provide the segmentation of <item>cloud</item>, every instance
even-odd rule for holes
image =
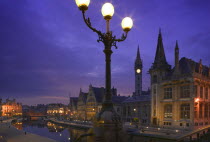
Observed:
[[[105,76],[105,59],[103,51],[105,45],[96,42],[97,38],[97,34],[91,31],[85,24],[82,18],[81,13],[76,6],[74,1],[65,0],[61,1],[55,0],[23,0],[19,1],[15,0],[0,1],[0,15],[1,19],[0,24],[1,29],[0,36],[0,62],[1,66],[0,75],[0,96],[22,98],[21,101],[26,102],[32,100],[44,103],[44,101],[49,102],[48,100],[55,102],[58,100],[67,103],[64,98],[70,91],[73,96],[78,96],[79,88],[87,89],[90,82],[95,86],[104,86]],[[134,62],[136,55],[137,46],[140,45],[140,50],[143,61],[143,86],[146,90],[150,84],[150,78],[147,73],[154,59],[157,42],[158,28],[162,28],[165,50],[168,61],[173,65],[174,55],[173,51],[175,44],[175,40],[179,39],[180,51],[181,56],[191,57],[196,60],[202,57],[205,64],[210,64],[209,58],[209,28],[210,20],[206,17],[210,16],[207,1],[197,3],[196,0],[178,1],[170,2],[166,0],[161,1],[157,0],[140,1],[135,0],[131,3],[114,1],[116,8],[116,12],[110,24],[114,35],[120,36],[122,32],[120,25],[122,17],[130,15],[135,19],[134,27],[129,33],[127,39],[123,42],[118,44],[118,49],[113,48],[112,61],[112,85],[117,87],[119,93],[124,94],[131,94],[134,90]],[[91,18],[93,26],[102,31],[105,31],[105,21],[101,15],[100,7],[104,1],[98,1],[94,0],[86,14]],[[55,97],[54,96],[64,97],[63,100]],[[50,96],[44,98],[42,96]]]

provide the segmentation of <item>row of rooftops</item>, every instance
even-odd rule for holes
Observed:
[[[7,98],[4,103],[3,101],[2,103],[2,99],[0,97],[0,105],[14,105],[14,104],[18,105],[22,105],[22,103],[16,102],[16,99],[11,99]]]
[[[94,94],[97,102],[100,103],[104,102],[103,101],[104,95],[105,95],[105,91],[104,87],[93,87],[92,85],[90,86],[89,87],[89,91],[88,93],[82,92],[81,88],[80,91],[79,97],[70,97],[70,105],[78,106],[77,105],[78,101],[83,101],[85,105],[86,103],[88,95],[90,95],[90,91],[93,91]],[[117,93],[117,89],[116,88],[112,88],[112,94],[114,94],[112,97],[112,102],[115,104],[120,104],[132,102],[149,101],[151,100],[150,93],[149,89],[148,91],[142,91],[142,95],[140,96],[131,97],[129,96],[121,96],[116,94]]]

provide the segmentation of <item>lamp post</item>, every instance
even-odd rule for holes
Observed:
[[[90,2],[90,0],[75,0],[78,7],[82,12],[83,17],[84,21],[86,24],[92,31],[97,33],[99,37],[98,42],[103,42],[104,46],[105,46],[104,49],[106,65],[106,79],[105,83],[106,87],[105,101],[103,103],[102,110],[107,109],[112,109],[113,106],[111,98],[112,98],[111,89],[111,59],[112,49],[110,49],[114,46],[116,49],[117,47],[116,43],[119,42],[124,41],[126,38],[128,33],[132,27],[133,26],[133,22],[131,18],[127,17],[126,17],[123,19],[121,24],[124,31],[124,33],[120,39],[117,39],[116,36],[113,36],[111,31],[110,30],[110,21],[114,13],[114,8],[112,4],[110,3],[105,3],[102,7],[101,11],[103,16],[106,21],[106,33],[102,33],[102,32],[92,27],[90,20],[90,18],[86,18],[85,13],[86,10],[88,10],[88,6]]]
[[[124,33],[122,35],[120,39],[116,38],[116,36],[112,35],[112,31],[110,31],[110,20],[111,20],[114,13],[114,8],[112,4],[110,3],[105,3],[102,7],[101,11],[104,18],[106,22],[106,32],[104,33],[94,28],[91,23],[90,18],[86,18],[85,13],[88,8],[90,1],[91,0],[75,0],[78,7],[81,11],[83,16],[83,19],[86,24],[93,32],[97,33],[99,38],[98,38],[97,42],[102,42],[104,45],[104,49],[103,51],[105,55],[106,66],[106,70],[105,91],[105,96],[101,111],[96,115],[97,122],[105,127],[106,124],[112,124],[116,126],[117,125],[121,122],[121,118],[120,117],[115,111],[113,107],[111,89],[111,61],[112,47],[115,47],[117,50],[117,42],[121,42],[125,40],[129,31],[130,31],[133,25],[133,22],[131,18],[127,17],[125,17],[122,21],[121,25],[123,29]]]

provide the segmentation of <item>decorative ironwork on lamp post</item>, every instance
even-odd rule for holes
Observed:
[[[90,18],[86,18],[85,13],[87,9],[88,11],[88,6],[90,2],[90,0],[75,0],[78,7],[82,12],[83,17],[84,21],[86,24],[92,31],[97,33],[99,38],[98,38],[97,42],[103,42],[104,46],[104,48],[103,52],[105,53],[106,69],[106,77],[105,86],[106,90],[105,95],[105,99],[103,103],[101,112],[105,111],[106,110],[113,110],[112,96],[111,91],[111,61],[112,47],[115,47],[117,50],[117,42],[121,42],[125,40],[129,31],[130,31],[133,25],[133,22],[131,18],[127,17],[126,17],[123,19],[121,24],[124,32],[121,37],[120,39],[116,38],[116,36],[112,35],[112,31],[110,31],[110,21],[114,13],[114,8],[112,4],[110,3],[105,3],[102,7],[101,11],[103,16],[106,21],[106,32],[104,33],[94,28],[91,23]]]

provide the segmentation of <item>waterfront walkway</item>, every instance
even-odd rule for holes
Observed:
[[[55,142],[57,141],[44,137],[34,134],[28,133],[26,131],[26,135],[25,132],[21,130],[17,130],[14,126],[12,126],[10,122],[11,122],[11,120],[7,120],[9,121],[6,121],[2,123],[0,123],[0,142]]]
[[[93,127],[93,126],[89,124],[89,125],[85,123],[83,123],[81,122],[80,124],[69,121],[66,121],[58,120],[54,118],[49,118],[50,121],[55,123],[68,126],[75,127],[83,129],[88,129]]]

